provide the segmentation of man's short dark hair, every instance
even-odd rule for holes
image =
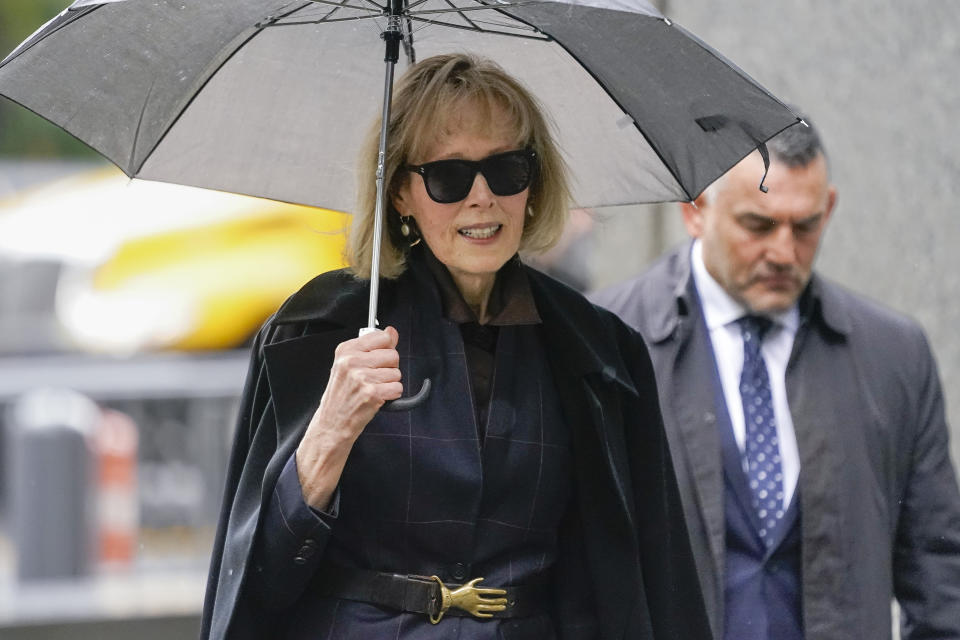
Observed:
[[[798,113],[804,121],[789,127],[765,143],[769,151],[775,160],[789,167],[793,168],[806,166],[820,154],[827,155],[817,130],[809,119],[794,109],[794,113]]]

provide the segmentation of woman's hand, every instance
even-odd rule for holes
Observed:
[[[311,507],[322,510],[326,509],[336,487],[352,446],[364,428],[386,401],[399,398],[402,393],[401,374],[399,369],[398,334],[392,326],[382,331],[376,331],[342,343],[337,347],[329,381],[316,411],[296,452],[297,470],[305,500]]]

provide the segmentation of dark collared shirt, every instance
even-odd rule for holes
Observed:
[[[527,276],[517,254],[498,271],[488,304],[490,320],[482,325],[464,299],[446,266],[436,258],[425,245],[423,251],[427,264],[437,283],[441,298],[444,318],[458,324],[462,335],[469,372],[474,410],[482,442],[485,434],[493,377],[497,339],[500,327],[506,326],[540,324],[542,321],[537,311]]]

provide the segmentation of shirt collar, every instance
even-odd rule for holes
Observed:
[[[706,269],[702,254],[702,242],[697,238],[691,248],[691,270],[696,288],[699,296],[708,330],[712,331],[717,328],[725,326],[750,313],[748,309],[728,294]],[[798,307],[796,303],[785,311],[766,315],[775,325],[787,329],[790,333],[795,334],[799,323]]]
[[[530,283],[518,255],[514,255],[498,272],[490,296],[488,311],[490,315],[487,325],[500,326],[539,324],[541,320],[530,287]],[[440,294],[445,318],[459,324],[477,322],[476,315],[463,298],[447,268],[424,244],[423,253],[427,264],[438,286]]]

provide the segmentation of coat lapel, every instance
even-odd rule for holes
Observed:
[[[263,349],[276,418],[278,449],[288,440],[298,442],[315,411],[328,381],[334,353],[337,344],[357,336],[356,328],[339,328],[295,338],[269,345]]]
[[[320,275],[284,303],[272,322],[286,331],[296,330],[299,335],[276,341],[264,347],[264,357],[277,424],[277,445],[282,449],[287,441],[298,442],[317,407],[328,380],[336,346],[345,340],[355,338],[364,322],[369,284],[356,279],[344,270]],[[387,295],[392,295],[392,287],[387,287]]]
[[[716,600],[722,599],[723,589],[722,580],[725,558],[724,480],[721,430],[729,421],[724,402],[718,402],[715,382],[711,373],[716,370],[714,355],[691,274],[689,244],[672,255],[663,266],[664,277],[650,293],[649,316],[642,331],[651,342],[651,352],[654,357],[673,456],[682,458],[687,471],[686,478],[679,476],[681,487],[695,503],[696,513],[687,517],[700,520],[711,557],[709,582]],[[711,610],[720,610],[719,603],[708,603]]]
[[[729,418],[719,413],[725,407],[718,407],[713,382],[709,372],[715,368],[711,345],[699,317],[699,306],[694,306],[685,322],[686,330],[680,328],[673,344],[667,347],[672,353],[673,366],[660,371],[673,371],[669,384],[670,410],[676,418],[676,443],[685,458],[693,485],[698,514],[706,533],[713,561],[713,582],[719,587],[723,570],[725,543],[724,504],[724,486],[720,432],[721,424]]]

